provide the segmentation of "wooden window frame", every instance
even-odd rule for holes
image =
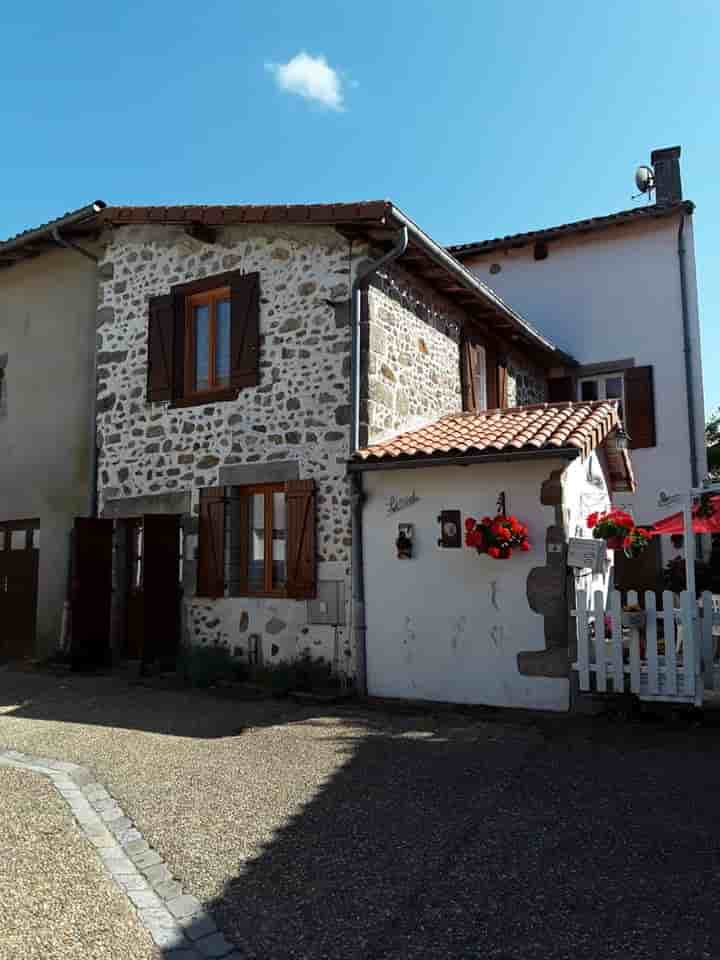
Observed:
[[[181,403],[192,404],[215,400],[222,396],[238,394],[229,384],[219,384],[215,382],[217,377],[216,348],[217,302],[226,300],[230,303],[231,319],[232,324],[232,310],[231,287],[225,286],[185,296],[185,378],[183,395]],[[195,387],[195,368],[197,352],[194,324],[194,309],[199,306],[208,306],[209,321],[208,326],[208,376],[211,386],[206,390],[199,391]]]
[[[283,494],[286,506],[286,518],[285,541],[287,554],[287,490],[285,482],[272,482],[247,485],[235,485],[234,489],[238,492],[237,498],[226,498],[226,504],[233,499],[245,500],[247,506],[241,512],[241,524],[249,518],[249,505],[252,497],[261,494],[264,498],[264,551],[263,588],[259,590],[251,589],[249,581],[250,548],[249,537],[249,527],[245,526],[239,533],[241,546],[240,551],[242,575],[240,583],[244,585],[242,596],[252,597],[287,598],[287,566],[290,558],[286,555],[285,583],[273,587],[273,564],[272,560],[273,532],[273,495],[277,493]]]

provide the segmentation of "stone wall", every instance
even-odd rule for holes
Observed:
[[[191,489],[193,514],[198,512],[199,488],[217,484],[221,466],[297,460],[301,478],[314,478],[317,486],[317,544],[320,574],[346,582],[349,599],[350,509],[345,465],[349,454],[350,286],[356,265],[368,251],[349,243],[330,228],[235,227],[223,229],[214,245],[192,239],[179,228],[161,226],[118,227],[109,237],[99,270],[97,439],[99,444],[100,508],[112,500]],[[236,400],[184,408],[146,403],[148,299],[169,292],[173,285],[233,269],[260,273],[260,386],[242,389]],[[345,628],[314,627],[308,623],[307,603],[278,599],[195,599],[193,589],[186,590],[186,626],[190,642],[223,644],[238,656],[248,655],[248,638],[259,636],[265,661],[288,659],[307,649],[342,661],[341,668],[352,671],[351,652],[345,640]],[[191,564],[197,538],[188,536],[186,557]]]
[[[379,277],[368,289],[367,329],[363,340],[367,350],[367,368],[362,387],[368,443],[375,443],[394,434],[423,425],[449,413],[462,410],[459,350],[459,332],[466,317],[456,307],[421,281],[395,266],[391,274]]]
[[[526,358],[513,352],[508,358],[507,375],[507,403],[509,407],[542,403],[547,401],[547,378],[543,371],[533,367]]]

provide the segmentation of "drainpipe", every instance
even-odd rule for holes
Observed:
[[[363,696],[367,694],[366,630],[362,530],[362,512],[364,500],[362,473],[354,473],[351,480],[351,555],[352,601],[351,611],[353,644],[357,658],[357,675],[359,692]],[[359,272],[352,285],[351,306],[351,457],[360,447],[361,328],[362,302],[363,293],[372,274],[403,255],[408,245],[408,227],[402,227],[398,241],[388,253]]]
[[[98,499],[98,455],[96,439],[96,430],[97,374],[97,337],[95,325],[93,322],[92,366],[91,382],[92,386],[91,397],[91,441],[90,445],[91,463],[91,476],[90,517],[95,517],[97,513]],[[95,254],[73,242],[61,236],[56,226],[51,231],[52,238],[60,246],[80,254],[97,264],[99,259]]]
[[[699,486],[697,459],[696,424],[691,344],[689,322],[687,287],[687,272],[685,240],[684,236],[685,214],[681,218],[678,234],[678,253],[680,280],[683,335],[683,344],[685,368],[687,413],[690,438],[690,449],[691,483],[694,488]]]

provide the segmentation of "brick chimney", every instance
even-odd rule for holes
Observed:
[[[655,178],[656,204],[660,206],[666,206],[682,200],[682,189],[679,160],[681,152],[681,146],[672,147],[653,150],[651,156],[651,164],[654,169]]]

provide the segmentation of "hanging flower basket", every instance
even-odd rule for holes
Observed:
[[[645,528],[635,526],[632,516],[624,510],[614,509],[602,513],[595,512],[590,514],[587,519],[587,525],[593,532],[593,537],[597,539],[604,539],[608,548],[614,550],[623,550],[628,557],[638,557],[647,546],[653,532]]]
[[[515,517],[499,514],[493,518],[487,516],[478,521],[470,517],[465,520],[465,542],[466,546],[477,551],[479,555],[486,554],[494,559],[509,559],[516,548],[524,552],[530,551],[531,547],[528,538],[528,528]]]

